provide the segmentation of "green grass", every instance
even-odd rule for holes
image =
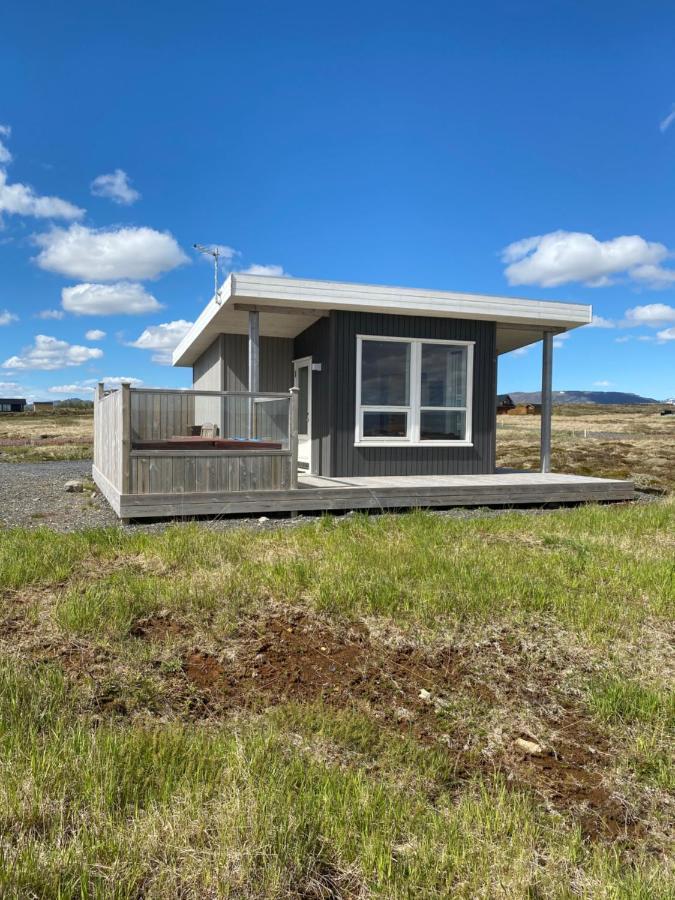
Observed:
[[[46,445],[42,446],[26,444],[22,446],[0,446],[0,462],[33,462],[79,460],[87,460],[92,459],[93,448],[91,443],[78,444]]]
[[[668,501],[639,506],[589,507],[542,516],[514,515],[465,521],[418,513],[401,516],[326,518],[292,529],[211,531],[192,524],[149,534],[105,528],[60,535],[45,528],[0,530],[0,853],[0,897],[258,897],[661,898],[672,897],[675,885],[668,862],[674,716],[666,641],[672,633],[674,504]],[[199,705],[199,692],[184,681],[182,658],[196,648],[223,655],[241,619],[267,610],[302,610],[335,630],[358,621],[384,649],[408,641],[431,652],[454,651],[463,676],[436,721],[441,738],[388,724],[387,709],[356,703],[340,708],[317,696],[310,702],[268,701],[251,710]],[[579,804],[560,808],[506,774],[511,735],[524,733],[556,742],[555,726],[545,717],[565,702],[606,738],[604,779],[648,831],[617,842],[584,837]],[[154,615],[180,624],[182,630],[149,640],[138,636],[136,625]],[[461,760],[447,749],[459,733],[466,744]]]

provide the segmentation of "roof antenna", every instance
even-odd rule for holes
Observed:
[[[208,247],[194,242],[193,246],[197,251],[205,254],[210,255],[214,258],[214,296],[217,304],[221,303],[218,284],[219,276],[219,258],[221,254],[220,248],[218,246]]]

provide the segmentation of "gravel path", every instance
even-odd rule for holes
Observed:
[[[167,527],[173,521],[144,522],[122,526],[102,495],[97,490],[91,490],[91,461],[55,461],[32,463],[0,463],[0,527],[22,526],[27,527],[48,526],[58,531],[66,532],[88,527],[114,526],[128,530],[155,531]],[[205,518],[200,521],[203,527],[219,530],[237,527],[265,528],[294,527],[318,517],[301,515],[294,518],[282,514],[269,517],[253,517]],[[512,512],[528,515],[549,513],[550,508],[531,507],[514,510],[495,508],[458,508],[434,510],[434,514],[446,517],[468,519],[492,517]],[[65,493],[64,484],[71,479],[85,481],[85,491],[81,493]],[[637,498],[644,502],[658,498],[638,493]]]
[[[66,493],[63,485],[70,480],[80,480],[91,484],[91,461],[57,461],[30,463],[0,463],[0,523],[6,526],[30,526],[47,525],[61,531],[69,531],[85,527],[116,525],[117,518],[104,499],[98,492]]]

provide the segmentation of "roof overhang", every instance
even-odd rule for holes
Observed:
[[[269,276],[232,273],[217,294],[208,304],[173,353],[173,366],[191,366],[220,333],[246,334],[248,329],[248,310],[253,308],[260,312],[260,332],[261,336],[294,337],[323,315],[335,310],[367,312],[491,321],[497,323],[497,352],[501,354],[538,341],[545,329],[560,333],[590,323],[592,310],[589,305],[494,296]]]

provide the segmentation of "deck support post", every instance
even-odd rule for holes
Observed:
[[[131,443],[131,386],[129,382],[121,382],[122,410],[122,432],[121,436],[122,442],[121,492],[122,494],[126,494],[130,493],[130,465]]]
[[[259,328],[259,311],[255,310],[250,310],[248,314],[248,391],[253,394],[259,392],[259,345],[260,341]],[[254,432],[254,398],[249,398],[248,421],[248,439],[255,437]]]
[[[551,428],[552,406],[552,354],[554,333],[550,331],[543,331],[542,358],[541,416],[540,433],[540,472],[545,473],[550,472],[551,464]]]
[[[298,421],[299,397],[300,389],[296,386],[292,386],[289,392],[290,396],[289,407],[289,448],[291,452],[291,462],[290,485],[291,489],[297,489],[298,485]]]

